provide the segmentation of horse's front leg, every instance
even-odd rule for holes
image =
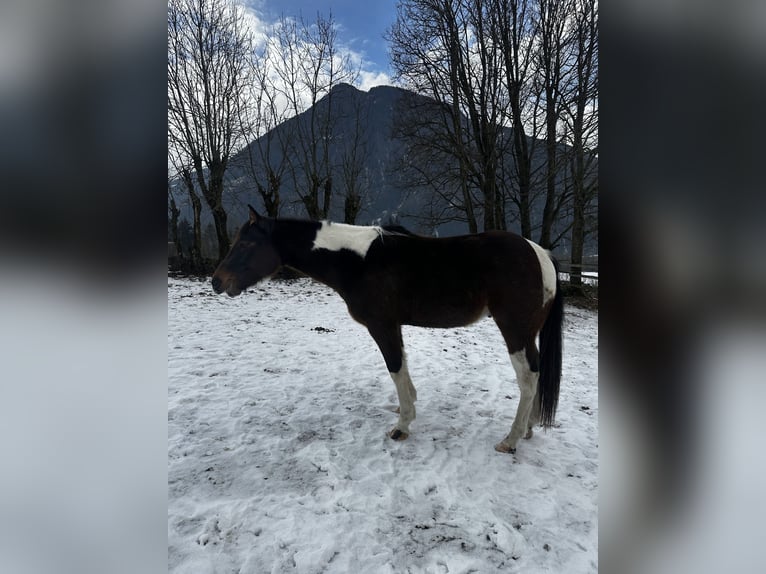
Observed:
[[[388,433],[389,437],[395,440],[405,440],[410,434],[409,424],[415,419],[416,414],[414,402],[417,398],[417,394],[410,377],[407,367],[406,358],[403,348],[401,332],[401,326],[392,326],[368,326],[370,333],[380,348],[390,375],[396,387],[399,403],[399,420],[393,429]]]

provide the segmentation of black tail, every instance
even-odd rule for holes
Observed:
[[[540,369],[538,390],[541,409],[541,424],[545,427],[549,427],[553,424],[557,407],[562,369],[562,327],[564,311],[563,306],[563,296],[558,277],[559,271],[559,263],[551,256],[556,272],[556,293],[552,306],[540,332]]]

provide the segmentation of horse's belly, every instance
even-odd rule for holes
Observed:
[[[412,310],[411,315],[406,323],[416,326],[438,328],[451,328],[465,326],[489,316],[488,310],[485,304],[468,307],[463,306],[459,307],[444,305],[437,306],[425,304],[423,305],[415,305]]]

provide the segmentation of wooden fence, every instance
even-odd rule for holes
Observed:
[[[583,278],[583,282],[592,283],[590,284],[598,285],[598,256],[593,256],[583,257],[582,263],[577,265],[573,264],[566,256],[555,256],[559,263],[559,267],[560,273],[569,275],[573,269],[579,269]]]

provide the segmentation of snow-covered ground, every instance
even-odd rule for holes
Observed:
[[[385,436],[397,419],[395,390],[379,351],[365,329],[350,318],[340,297],[327,287],[308,280],[263,283],[235,299],[215,295],[207,282],[168,278],[168,570],[175,573],[357,573],[558,572],[571,574],[597,571],[598,416],[597,313],[567,306],[563,376],[556,427],[520,442],[516,455],[498,454],[492,446],[508,433],[518,401],[518,387],[501,335],[490,318],[460,330],[403,329],[411,376],[418,391],[417,414],[409,440],[396,443]]]

